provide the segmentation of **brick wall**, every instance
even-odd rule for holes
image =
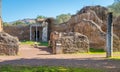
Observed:
[[[30,37],[29,32],[30,34],[29,30],[30,32],[29,27],[30,26],[25,26],[19,25],[17,26],[5,26],[3,27],[4,31],[13,36],[15,36],[19,38],[19,40],[29,40]]]

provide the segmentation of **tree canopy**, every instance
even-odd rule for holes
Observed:
[[[108,6],[109,10],[112,12],[113,12],[114,17],[115,16],[119,16],[120,14],[120,0],[115,0],[115,1],[112,5]]]
[[[42,15],[38,15],[37,18],[38,19],[39,18],[40,19],[44,19],[48,17]]]
[[[6,22],[3,22],[3,26],[9,26],[10,24]]]
[[[17,21],[12,24],[13,25],[24,25],[26,24],[20,21]]]
[[[67,13],[69,14],[61,14],[57,16],[56,17],[57,22],[58,24],[66,22],[71,18],[71,14]]]

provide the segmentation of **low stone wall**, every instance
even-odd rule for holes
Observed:
[[[17,55],[19,46],[19,42],[17,37],[14,37],[4,32],[0,32],[0,55]]]
[[[64,33],[52,32],[51,34],[51,38],[50,42],[51,40],[51,45],[53,49],[53,53],[69,53],[84,52],[89,52],[89,41],[87,37],[88,36],[83,35],[79,33],[75,32]]]

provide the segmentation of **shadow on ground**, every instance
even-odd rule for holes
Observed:
[[[94,58],[95,59],[91,58],[83,58],[85,59],[81,58],[75,58],[71,59],[73,58],[69,59],[51,59],[53,58],[41,59],[37,58],[31,59],[26,59],[22,58],[20,59],[12,60],[8,60],[1,62],[0,61],[0,65],[15,65],[19,66],[23,65],[32,66],[58,66],[73,67],[80,67],[91,68],[95,68],[108,70],[112,72],[112,71],[115,72],[120,72],[120,61],[114,60],[110,60],[104,59],[98,60]]]
[[[52,48],[49,48],[45,46],[41,46],[39,47],[35,47],[38,49],[42,52],[46,52],[42,54],[36,54],[39,55],[52,55],[53,53],[52,52]]]

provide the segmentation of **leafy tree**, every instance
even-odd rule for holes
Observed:
[[[66,22],[71,18],[71,14],[67,13],[69,14],[63,14],[56,16],[56,19],[58,24]]]
[[[112,12],[113,12],[114,17],[115,16],[119,16],[120,14],[120,1],[119,3],[120,0],[119,1],[115,1],[112,5],[108,6],[109,10]]]
[[[17,21],[12,24],[13,25],[24,25],[26,24],[20,21]]]
[[[37,19],[44,19],[48,17],[45,16],[39,15],[38,14]]]
[[[3,22],[3,26],[8,26],[11,25],[6,22]]]

